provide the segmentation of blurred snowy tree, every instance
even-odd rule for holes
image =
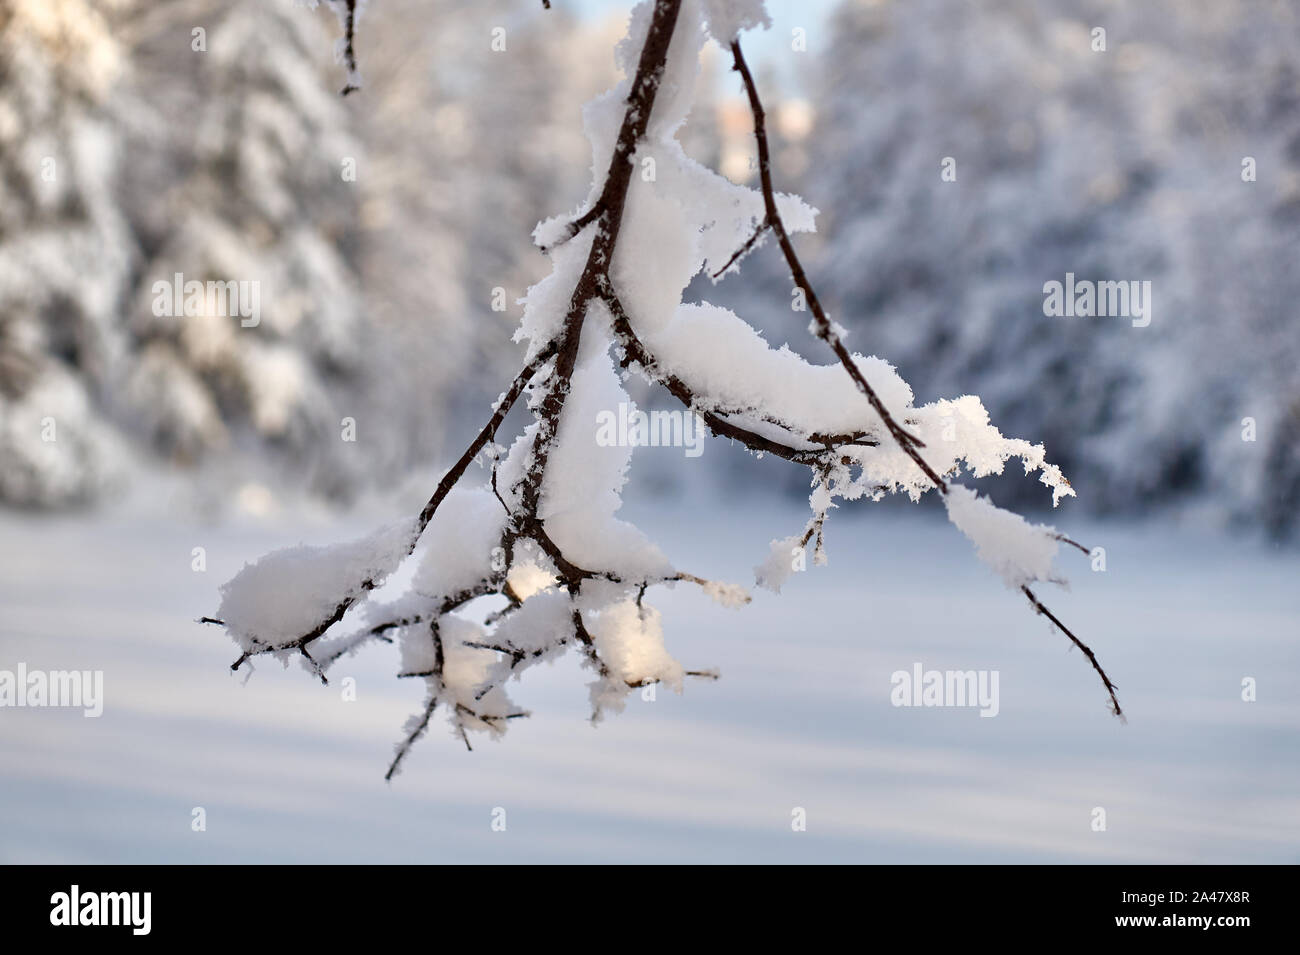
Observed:
[[[853,343],[891,354],[924,395],[970,386],[1011,431],[1039,433],[1091,506],[1133,513],[1203,493],[1238,516],[1285,532],[1300,510],[1300,343],[1293,316],[1300,283],[1294,260],[1300,233],[1300,20],[1293,5],[1255,0],[1234,4],[1164,0],[1128,5],[1029,0],[984,5],[948,0],[843,4],[835,18],[814,140],[826,150],[804,187],[836,198],[827,210],[823,268],[831,311],[854,332]],[[1063,281],[1068,271],[1085,280],[1151,280],[1155,307],[1149,328],[1114,318],[1054,318],[1044,315],[1044,282]],[[1241,440],[1244,417],[1258,420],[1258,442]],[[1243,182],[1243,157],[1258,161],[1258,181]],[[941,177],[944,157],[955,160],[955,182]]]
[[[430,460],[461,408],[480,408],[498,374],[518,357],[489,346],[518,321],[517,299],[548,267],[527,234],[563,196],[578,194],[591,149],[575,128],[576,107],[613,77],[609,30],[510,3],[393,3],[412,17],[437,17],[438,30],[404,30],[398,17],[362,21],[357,38],[368,88],[344,99],[331,51],[339,26],[324,8],[315,16],[291,2],[180,0],[147,5],[119,0],[4,1],[0,141],[5,174],[0,223],[0,500],[26,507],[90,499],[103,487],[116,449],[147,449],[169,464],[198,465],[217,495],[227,474],[339,497]],[[255,295],[256,316],[244,315],[223,295],[242,289]],[[190,281],[206,286],[202,305],[186,315]],[[55,418],[57,441],[42,440],[42,421]],[[493,49],[495,28],[503,28],[503,49]]]
[[[3,0],[0,4],[0,499],[35,507],[66,505],[92,497],[117,470],[116,442],[101,403],[120,370],[121,344],[115,323],[130,280],[131,244],[127,225],[114,202],[112,184],[119,158],[119,137],[103,106],[122,73],[123,50],[96,6],[79,0]]]
[[[365,286],[375,315],[410,334],[409,348],[456,386],[438,400],[418,399],[430,418],[419,427],[437,434],[448,409],[477,416],[485,400],[495,398],[501,376],[515,372],[521,353],[500,347],[519,320],[518,300],[549,268],[529,239],[529,232],[558,205],[581,192],[592,150],[576,126],[577,105],[611,83],[616,71],[610,49],[623,24],[583,26],[565,11],[505,0],[467,4],[445,0],[387,0],[383,16],[366,16],[355,40],[365,87],[345,101],[358,112],[359,134],[372,148],[360,181],[382,183],[382,189],[368,191],[362,213]],[[455,334],[430,335],[430,326],[455,328]],[[437,25],[429,29],[410,29],[418,21]]]
[[[137,356],[125,389],[129,423],[151,446],[185,463],[233,446],[277,469],[287,466],[318,492],[347,494],[367,469],[380,469],[398,456],[387,424],[386,389],[375,390],[386,345],[366,318],[361,297],[356,228],[360,198],[347,169],[363,162],[343,103],[326,82],[330,67],[325,26],[288,4],[195,0],[151,8],[131,23],[137,90],[148,110],[129,104],[119,118],[129,137],[132,159],[124,176],[123,201],[145,256],[126,321]],[[164,298],[188,282],[245,282],[259,314],[219,301],[198,315],[176,315]],[[358,420],[356,443],[343,440],[342,420]],[[191,41],[193,29],[204,30],[202,44]]]

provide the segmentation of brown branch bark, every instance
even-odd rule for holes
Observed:
[[[1114,715],[1123,719],[1123,712],[1117,697],[1117,687],[1110,679],[1101,666],[1093,651],[1085,644],[1039,600],[1028,586],[1022,586],[1022,590],[1037,613],[1043,615],[1077,647],[1083,652],[1102,681],[1108,693]]]
[[[526,513],[536,513],[549,454],[576,364],[583,324],[590,306],[610,285],[609,272],[617,246],[636,148],[647,128],[679,12],[681,0],[656,0],[652,17],[602,191],[594,209],[600,210],[593,222],[599,226],[583,271],[573,292],[558,344],[558,357],[548,390],[542,401],[539,416],[540,425],[533,445],[532,460],[521,496]]]
[[[356,0],[345,0],[346,8],[344,27],[345,31],[343,56],[345,65],[349,72],[349,76],[356,75],[357,69],[357,63],[354,46],[355,38]],[[340,92],[340,96],[346,96],[360,89],[349,81]]]

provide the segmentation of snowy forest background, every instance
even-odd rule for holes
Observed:
[[[815,289],[855,350],[892,361],[922,402],[976,393],[1003,434],[1043,442],[1078,494],[1041,518],[1109,556],[1104,573],[1084,557],[1050,603],[1097,651],[1121,689],[1129,724],[1114,720],[1085,661],[973,556],[933,501],[862,504],[837,511],[826,541],[830,560],[736,611],[684,587],[660,595],[667,644],[689,665],[718,669],[722,679],[643,699],[592,731],[579,660],[540,667],[519,698],[537,716],[470,754],[451,732],[431,732],[394,786],[382,782],[389,749],[423,695],[384,652],[345,661],[356,699],[266,662],[251,680],[230,673],[231,644],[195,617],[217,611],[220,584],[267,550],[348,540],[417,511],[521,364],[518,298],[551,267],[529,238],[537,221],[575,208],[592,176],[580,107],[610,85],[631,0],[376,0],[369,2],[356,37],[364,90],[342,98],[335,16],[284,0],[0,0],[0,666],[103,671],[104,717],[61,709],[0,709],[0,862],[501,861],[1296,862],[1300,857],[1300,591],[1294,586],[1300,490],[1300,8],[1288,0],[831,0],[768,4],[773,28],[744,37],[768,111],[777,185],[819,208],[818,233],[794,238]],[[637,449],[622,515],[718,579],[750,582],[772,539],[807,521],[807,472],[710,438],[697,458],[676,447]],[[715,287],[702,280],[685,295],[735,309],[777,345],[826,363],[771,241]],[[725,53],[710,45],[683,145],[695,159],[751,186],[755,177],[751,116]],[[1001,672],[1000,715],[891,706],[890,673],[915,666]],[[1153,321],[1045,316],[1042,285],[1065,276],[1152,282]],[[261,319],[155,316],[152,284],[184,278],[261,281]],[[996,503],[1035,515],[1049,498],[1034,479],[981,479]],[[640,406],[674,407],[634,378],[626,385]],[[508,835],[488,828],[496,806],[510,811]],[[791,832],[791,808],[807,810],[807,831]],[[1090,49],[1095,25],[1107,28],[1107,52]],[[507,51],[491,50],[494,26],[506,27]],[[943,157],[957,159],[956,182],[941,180]]]
[[[368,91],[340,99],[333,17],[283,1],[5,0],[0,14],[0,498],[12,509],[58,509],[113,501],[145,471],[181,474],[196,506],[218,511],[303,491],[337,504],[435,470],[518,366],[516,301],[547,267],[528,237],[537,221],[577,201],[590,161],[576,119],[579,105],[610,82],[622,11],[593,5],[385,0],[383,16],[368,12],[357,41]],[[762,49],[780,182],[822,209],[818,234],[802,243],[809,271],[853,346],[892,360],[922,398],[976,392],[1005,433],[1040,439],[1080,491],[1075,507],[1109,515],[1175,511],[1289,536],[1300,508],[1300,341],[1294,321],[1300,212],[1300,33],[1293,4],[1265,2],[1080,3],[1051,0],[982,4],[924,1],[827,4],[824,23],[782,17]],[[713,101],[696,106],[685,140],[694,157],[744,182],[755,174],[740,85],[717,54],[708,65]],[[756,319],[774,343],[814,353],[777,254],[768,247],[709,296]],[[1042,314],[1043,283],[1063,276],[1151,280],[1156,312],[1147,329],[1113,319],[1051,319]],[[262,324],[254,335],[226,316],[154,317],[151,285],[178,272],[195,279],[257,278],[262,284]],[[801,473],[766,471],[722,450],[687,468],[663,456],[645,463],[651,487],[673,492],[785,480],[790,495],[806,494]],[[1035,504],[1031,481],[996,490],[1005,504]],[[1102,55],[1090,49],[1089,24],[1105,22],[1112,47]],[[807,52],[790,51],[786,19],[810,32]],[[507,26],[508,51],[491,51],[486,24]],[[940,181],[939,161],[957,158],[957,182]],[[339,440],[342,418],[356,419],[356,443]],[[1258,181],[1242,182],[1244,156],[1257,160]],[[206,29],[206,52],[190,48],[194,24]],[[45,417],[58,420],[58,441],[41,440]],[[1241,441],[1244,417],[1256,421],[1257,442]],[[45,157],[57,162],[53,183],[41,176]]]

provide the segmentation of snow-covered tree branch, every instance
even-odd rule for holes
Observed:
[[[586,106],[583,119],[598,176],[577,210],[539,224],[533,239],[552,258],[552,273],[528,291],[517,339],[528,344],[523,368],[498,400],[490,418],[439,484],[420,514],[347,544],[277,551],[246,567],[225,585],[217,618],[240,647],[236,670],[261,655],[298,659],[322,681],[334,662],[374,641],[398,644],[401,677],[425,681],[427,701],[408,723],[388,772],[391,778],[440,708],[468,747],[473,732],[502,735],[511,720],[528,715],[509,700],[505,686],[532,666],[576,649],[595,676],[589,688],[594,719],[621,707],[631,689],[659,682],[679,691],[686,676],[715,677],[710,670],[685,668],[666,649],[661,616],[645,599],[650,587],[689,582],[728,607],[749,602],[745,588],[707,580],[672,563],[639,529],[617,517],[632,450],[596,440],[599,414],[631,402],[623,384],[633,372],[658,385],[703,419],[713,434],[809,468],[811,517],[804,529],[776,540],[756,570],[757,584],[777,591],[793,569],[792,555],[812,544],[815,563],[824,563],[827,515],[837,502],[939,492],[952,522],[976,545],[978,555],[1089,658],[1119,715],[1114,686],[1092,652],[1038,599],[1033,585],[1062,580],[1054,564],[1061,542],[1085,550],[1058,532],[998,508],[955,479],[1000,473],[1013,457],[1051,491],[1054,505],[1074,490],[1037,444],[1001,436],[974,395],[916,406],[910,387],[885,360],[849,352],[844,330],[827,315],[793,248],[792,234],[813,231],[816,211],[797,197],[775,192],[760,94],[740,48],[739,31],[767,23],[758,0],[647,0],[636,7],[616,57],[627,79]],[[772,349],[749,322],[721,307],[682,301],[686,285],[700,272],[722,280],[769,234],[774,235],[812,319],[808,330],[833,351],[835,364],[813,365],[787,349]],[[731,53],[753,111],[761,188],[738,186],[687,157],[676,137],[692,105],[701,47],[710,37]],[[381,605],[372,594],[408,557],[416,564],[408,592]],[[496,439],[510,411],[521,399],[533,418],[506,447]],[[482,486],[466,488],[466,473],[476,460],[489,471]],[[355,4],[344,7],[350,56]]]

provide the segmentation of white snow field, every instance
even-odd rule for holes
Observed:
[[[473,753],[437,718],[391,785],[382,778],[405,721],[422,703],[423,681],[396,679],[398,648],[375,643],[336,665],[326,688],[299,667],[260,658],[250,680],[228,670],[238,651],[221,629],[193,622],[219,605],[218,585],[273,547],[344,540],[406,515],[395,507],[350,518],[213,524],[122,509],[97,518],[0,518],[0,670],[102,669],[104,714],[93,720],[75,709],[0,707],[0,862],[1060,862],[1294,862],[1300,859],[1300,565],[1296,553],[1157,524],[1129,527],[1076,521],[1067,503],[1050,517],[1065,532],[1107,550],[1107,572],[1093,573],[1082,553],[1061,554],[1073,591],[1039,585],[1040,596],[1095,649],[1118,687],[1128,724],[1109,716],[1102,686],[1084,658],[983,564],[938,507],[842,507],[828,523],[829,566],[791,575],[780,597],[756,588],[752,605],[729,610],[688,585],[656,594],[669,650],[689,669],[718,667],[719,683],[688,679],[680,697],[661,687],[652,702],[636,694],[593,729],[577,653],[534,671],[510,693],[533,713],[497,743],[476,735]],[[799,530],[807,511],[757,494],[719,505],[631,500],[624,512],[689,572],[750,585],[771,540]],[[893,707],[890,675],[918,664],[929,670],[998,670],[1000,705],[993,719],[972,708]],[[207,571],[191,570],[193,547],[206,547]],[[1257,701],[1242,701],[1244,677],[1257,680]],[[356,679],[356,701],[343,701],[343,677]],[[192,831],[195,808],[204,809],[206,830]],[[798,808],[806,812],[806,832],[791,828]]]

